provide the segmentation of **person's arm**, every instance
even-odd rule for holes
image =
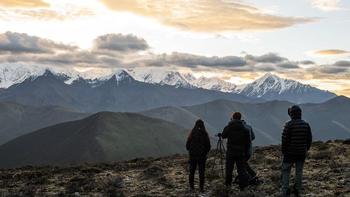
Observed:
[[[282,152],[284,155],[286,151],[289,143],[289,125],[290,124],[286,123],[283,130],[282,135]]]
[[[251,129],[251,139],[252,141],[255,140],[255,134],[252,127],[250,127]]]
[[[252,137],[251,134],[251,130],[246,128],[245,126],[244,128],[245,130],[244,135],[245,147],[245,155],[248,156],[250,155],[250,152],[249,151],[251,146],[252,140],[251,142]]]
[[[229,125],[225,127],[221,135],[221,136],[223,139],[228,138],[229,130]]]
[[[311,147],[312,141],[312,135],[311,128],[308,124],[308,128],[307,143],[307,149],[308,151]]]
[[[189,152],[191,141],[191,137],[190,135],[187,139],[186,144],[186,148]]]
[[[206,139],[206,152],[208,153],[210,151],[211,147],[209,136],[207,136]]]

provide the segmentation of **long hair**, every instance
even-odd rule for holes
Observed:
[[[204,121],[200,119],[196,121],[195,124],[188,137],[188,139],[190,139],[196,134],[201,135],[208,136],[208,134],[205,127],[204,122]]]

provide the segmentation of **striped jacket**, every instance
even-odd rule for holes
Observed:
[[[308,150],[310,149],[312,140],[312,136],[311,129],[308,123],[303,120],[299,119],[292,119],[285,124],[284,129],[282,135],[282,153],[286,156],[305,156]]]

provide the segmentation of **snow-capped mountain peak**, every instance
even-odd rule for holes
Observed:
[[[313,87],[309,85],[306,85],[296,81],[288,79],[284,79],[276,75],[268,73],[251,83],[244,86],[239,92],[241,94],[252,97],[263,98],[267,100],[285,100],[290,101],[295,103],[314,102],[320,102],[325,101],[336,96],[336,95],[327,91],[321,90]]]
[[[204,77],[202,76],[195,80],[194,83],[196,87],[213,90],[225,92],[234,92],[237,86],[235,84],[228,82],[216,77],[210,78]]]
[[[317,103],[325,101],[336,96],[335,94],[312,87],[290,79],[284,79],[274,74],[268,73],[249,84],[239,86],[216,77],[212,78],[202,77],[196,78],[192,73],[184,73],[174,70],[170,70],[165,68],[155,67],[140,67],[129,69],[110,70],[106,69],[100,69],[84,72],[79,72],[74,69],[55,67],[46,67],[35,65],[8,64],[0,64],[0,88],[7,88],[12,85],[21,83],[27,79],[34,80],[41,76],[53,75],[66,83],[66,84],[71,85],[78,83],[84,83],[92,87],[97,87],[109,81],[114,85],[119,85],[123,83],[129,83],[134,80],[147,83],[163,85],[167,85],[184,88],[200,88],[225,92],[229,92],[241,94],[245,96],[265,99],[266,100],[285,100],[297,103],[303,103],[308,102]]]
[[[172,71],[164,70],[161,68],[146,68],[148,69],[142,68],[134,68],[132,69],[127,69],[128,73],[132,75],[136,80],[143,82],[155,84],[165,85],[169,85],[177,87],[182,87],[189,88],[193,87],[186,77],[183,76],[180,72],[176,71]]]

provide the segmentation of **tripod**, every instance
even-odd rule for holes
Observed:
[[[225,154],[226,152],[225,147],[223,143],[223,139],[222,139],[221,135],[216,135],[219,139],[218,138],[216,149],[214,153],[214,162],[212,168],[212,172],[213,172],[217,162],[219,160],[220,169],[223,176],[224,176],[224,166]]]

